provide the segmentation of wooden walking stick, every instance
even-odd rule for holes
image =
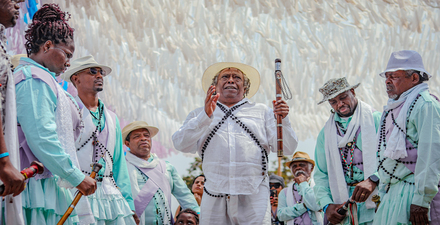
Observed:
[[[44,169],[44,168],[43,164],[37,161],[33,161],[30,167],[24,169],[20,172],[25,178],[25,180],[29,179],[33,177],[37,174],[39,174],[43,173]],[[3,183],[1,186],[0,184],[0,195],[4,192],[5,186]]]
[[[288,100],[292,98],[292,95],[288,86],[285,80],[281,71],[281,59],[277,58],[276,60],[275,58],[275,64],[276,96],[276,101],[281,100],[282,100],[282,96],[284,95],[285,99]],[[282,118],[281,114],[276,116],[277,124],[277,146],[278,166],[277,175],[282,177],[281,170],[281,160],[284,154],[283,153],[283,139],[282,122]]]
[[[74,209],[79,201],[83,195],[79,190],[71,204],[64,214],[60,220],[57,224],[58,225],[63,225],[64,223],[71,214]],[[102,165],[98,163],[94,163],[93,165],[92,172],[90,176],[90,177],[94,179],[96,175],[102,167]]]

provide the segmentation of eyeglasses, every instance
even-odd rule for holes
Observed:
[[[77,73],[81,73],[80,72],[89,70],[88,72],[93,75],[99,74],[98,73],[98,72],[103,76],[107,75],[106,74],[106,71],[101,68],[93,67],[89,68],[87,68],[83,70],[77,72]]]
[[[74,56],[70,53],[68,53],[62,49],[60,48],[54,47],[51,49],[56,49],[60,50],[64,53],[65,57],[69,59],[73,57]]]
[[[274,187],[276,189],[280,187],[282,185],[279,183],[270,183],[270,188]]]

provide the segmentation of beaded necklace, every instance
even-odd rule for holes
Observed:
[[[380,155],[382,143],[385,150],[386,148],[386,136],[385,132],[386,126],[386,119],[391,112],[392,121],[395,126],[410,140],[411,140],[407,134],[407,132],[404,132],[397,124],[394,119],[394,115],[392,114],[392,110],[385,112],[385,113],[379,136],[378,151],[377,158],[378,156],[379,162],[378,167],[378,171],[381,169],[387,174],[390,176],[390,180],[387,186],[387,188],[386,192],[387,194],[390,188],[392,179],[396,179],[400,182],[404,181],[403,182],[411,185],[415,185],[415,183],[413,182],[409,182],[405,180],[402,180],[406,177],[400,178],[394,175],[396,169],[399,163],[403,163],[404,164],[401,160],[396,160],[395,159],[396,163],[393,168],[392,172],[388,171],[383,165],[384,160],[388,159],[390,158],[385,157],[382,159],[380,159]],[[406,123],[408,124],[409,122],[409,118],[416,103],[420,96],[419,94],[414,101],[410,106],[408,112]],[[407,163],[411,163],[409,162],[404,162]],[[413,142],[416,143],[418,142]]]
[[[102,158],[107,164],[107,161],[105,155],[108,155],[111,161],[112,166],[114,162],[112,155],[111,155],[109,150],[100,142],[99,141],[97,135],[100,130],[102,126],[101,124],[101,120],[103,115],[104,109],[103,105],[99,104],[99,117],[97,118],[90,112],[91,116],[93,116],[98,122],[98,126],[96,126],[95,130],[91,135],[77,150],[78,151],[88,144],[88,142],[93,139],[92,143],[93,147],[94,157],[95,158],[91,160],[95,163],[96,163]],[[103,178],[110,178],[114,186],[117,187],[117,185],[113,177],[113,173],[111,170],[109,175],[105,175],[97,174],[97,179],[95,179],[99,182],[102,182]],[[83,170],[81,171],[84,173],[89,175],[92,173],[91,172]]]
[[[164,197],[162,192],[158,190],[156,193],[160,196],[161,202],[163,202],[163,207],[164,205],[165,212],[169,219],[167,222],[171,223],[171,216],[169,213],[168,207],[166,205],[165,197]],[[160,209],[159,202],[157,198],[156,199],[156,194],[153,196],[155,202],[156,210],[156,214],[160,216],[159,217],[162,221],[164,218],[162,214],[162,212]],[[146,177],[146,176],[140,169],[136,167],[136,168],[140,173],[145,183],[147,182]]]
[[[348,173],[349,171],[349,177],[352,178],[353,176],[353,159],[354,149],[356,145],[356,134],[352,142],[348,142],[347,145],[348,149],[349,147],[350,159],[350,163],[348,163],[342,148],[339,148],[340,154],[342,158],[344,166],[345,165]],[[342,125],[339,121],[335,121],[340,129],[343,133],[344,135],[346,134],[346,130],[344,130]]]
[[[296,204],[301,203],[303,199],[303,197],[301,194],[300,197],[299,201],[297,200],[294,193],[296,192],[294,191],[298,192],[298,190],[295,186],[295,184],[292,185],[293,193],[294,201],[296,201]]]

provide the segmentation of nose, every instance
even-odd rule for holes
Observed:
[[[342,101],[338,101],[337,104],[338,107],[340,107],[344,105]]]
[[[17,8],[17,10],[20,9],[20,6],[17,1],[14,6],[16,10]]]
[[[234,83],[234,79],[233,76],[230,76],[228,79],[228,83]]]
[[[66,67],[70,67],[70,60],[68,60],[65,64]]]

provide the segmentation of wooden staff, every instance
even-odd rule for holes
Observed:
[[[281,176],[281,160],[283,156],[283,139],[282,122],[282,118],[281,114],[276,116],[277,124],[277,148],[278,164],[278,168],[277,172],[278,176]],[[281,77],[282,79],[281,66],[281,60],[277,58],[276,60],[275,58],[275,65],[276,95],[276,101],[283,99],[282,98],[282,88],[281,84],[282,82]]]
[[[71,204],[61,219],[57,224],[58,225],[63,225],[64,223],[71,214],[74,209],[79,201],[80,199],[83,195],[79,190]],[[94,163],[93,166],[92,171],[90,177],[94,179],[96,175],[102,167],[102,165],[98,163]]]
[[[29,179],[33,177],[37,174],[39,174],[43,173],[44,169],[44,168],[43,164],[37,161],[34,161],[30,164],[32,165],[28,168],[23,169],[20,173],[25,177],[25,180]],[[3,183],[1,186],[0,184],[0,195],[4,192],[5,186]]]

